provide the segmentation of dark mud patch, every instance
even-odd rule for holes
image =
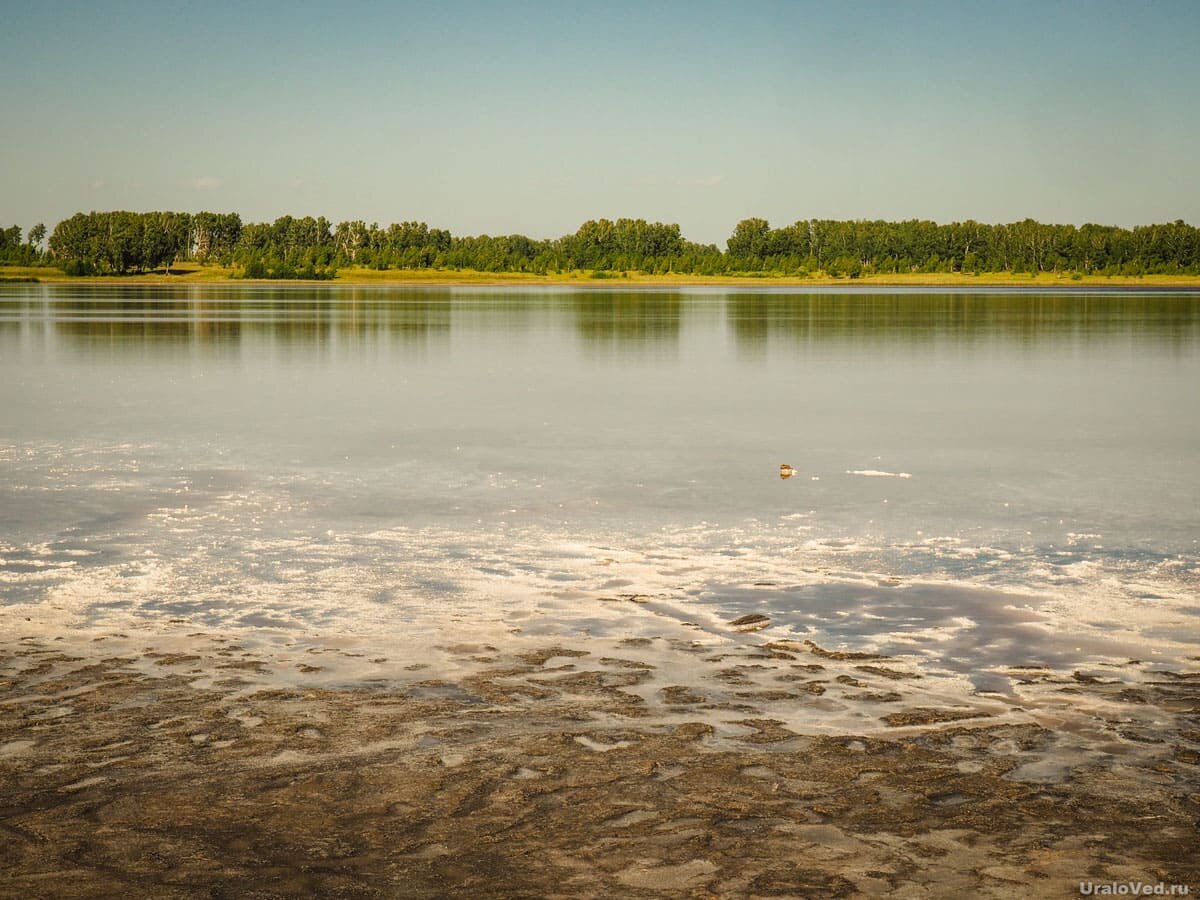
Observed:
[[[927,725],[971,719],[989,717],[988,713],[975,710],[964,710],[925,708],[917,708],[889,714],[883,717],[883,721],[888,725],[894,727]]]

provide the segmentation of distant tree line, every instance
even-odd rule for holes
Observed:
[[[807,274],[820,272],[851,278],[873,273],[942,272],[1072,272],[1109,275],[1200,274],[1200,230],[1183,222],[1127,228],[1097,225],[1049,225],[1029,219],[1011,224],[985,224],[971,221],[940,224],[929,221],[804,220],[775,229],[763,218],[739,221],[724,250],[684,239],[677,224],[651,223],[641,219],[593,220],[561,238],[537,240],[521,235],[459,237],[421,222],[400,222],[383,227],[357,220],[332,224],[325,218],[283,216],[271,223],[243,223],[237,213],[111,212],[79,213],[57,224],[43,253],[44,226],[36,226],[25,243],[17,226],[0,232],[0,262],[29,264],[50,259],[72,274],[145,272],[186,260],[232,266],[246,278],[330,278],[341,267],[470,269],[479,271],[548,273],[587,269],[599,276],[624,272],[718,274]]]
[[[188,251],[193,216],[184,213],[162,212],[140,213],[114,211],[106,212],[78,213],[58,224],[49,240],[49,251],[52,258],[63,263],[64,271],[71,275],[138,272],[168,267]]]
[[[1200,230],[1179,220],[1171,224],[1140,226],[1131,229],[1091,224],[1080,226],[1043,224],[1031,219],[1009,224],[988,225],[970,220],[941,225],[924,219],[901,222],[810,220],[773,230],[764,219],[746,219],[738,224],[727,245],[733,269],[778,271],[819,270],[835,275],[914,272],[1072,272],[1113,275],[1200,273]]]
[[[40,223],[30,228],[27,241],[22,241],[22,229],[18,226],[0,229],[0,264],[21,265],[35,265],[43,260],[44,254],[41,245],[46,236],[46,226]]]

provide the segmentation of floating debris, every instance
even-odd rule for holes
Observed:
[[[781,479],[785,480],[797,474],[797,470],[791,465],[785,463],[780,465],[779,470],[779,474]]]

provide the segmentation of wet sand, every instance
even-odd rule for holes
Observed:
[[[345,641],[275,652],[206,632],[60,632],[35,627],[0,638],[0,892],[3,896],[696,897],[1077,897],[1079,881],[1200,882],[1200,665],[1177,671],[1129,660],[1106,676],[1032,668],[1012,672],[1020,689],[1012,694],[956,693],[909,662],[767,638],[743,620],[716,644],[674,635],[555,640],[510,634],[383,655]]]

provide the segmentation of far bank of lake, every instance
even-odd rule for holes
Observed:
[[[411,286],[552,285],[609,287],[640,286],[686,287],[722,286],[821,287],[825,286],[912,287],[1008,288],[1190,290],[1200,289],[1200,275],[1155,275],[1131,276],[1075,275],[1066,272],[1018,273],[1013,272],[876,274],[853,278],[829,276],[823,273],[804,276],[786,274],[754,273],[731,275],[702,275],[686,273],[655,274],[637,271],[624,272],[579,270],[546,274],[427,268],[378,270],[362,267],[342,268],[332,280],[310,281],[299,279],[246,279],[239,277],[237,267],[201,266],[194,263],[183,263],[170,269],[129,275],[69,276],[56,267],[0,266],[0,282],[33,281],[51,284],[132,285],[203,284],[347,284]]]

